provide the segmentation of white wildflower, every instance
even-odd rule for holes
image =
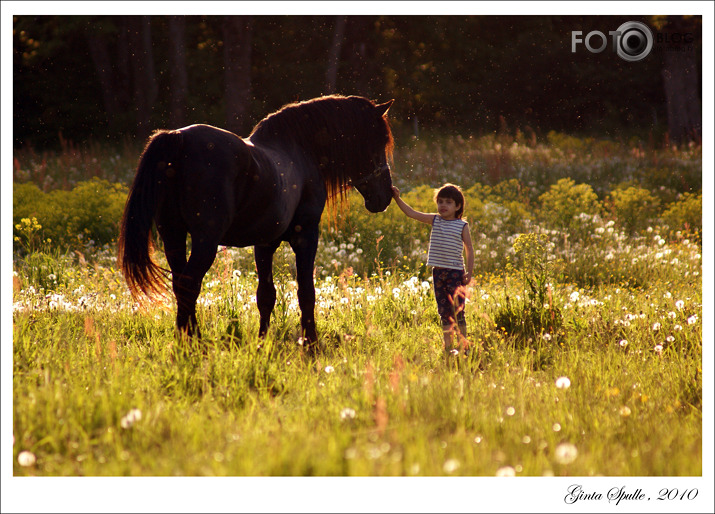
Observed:
[[[560,376],[562,377],[557,378],[555,382],[556,387],[560,389],[567,389],[571,386],[571,382],[569,378],[565,376]]]
[[[129,411],[120,421],[120,426],[125,429],[129,428],[135,423],[142,419],[142,412],[138,409],[134,408]]]
[[[515,475],[515,470],[513,467],[509,466],[506,466],[499,468],[496,472],[495,476],[500,477],[514,477]]]
[[[345,408],[341,410],[340,415],[341,420],[352,419],[356,418],[356,413],[354,409],[350,408]]]
[[[575,445],[568,443],[561,443],[556,447],[554,456],[555,456],[556,461],[563,465],[567,465],[575,461],[578,455],[578,451]]]
[[[36,462],[36,457],[33,452],[27,451],[23,451],[18,454],[17,459],[19,465],[23,467],[28,467],[33,466]]]
[[[448,474],[454,473],[460,467],[460,463],[458,460],[454,459],[449,459],[444,463],[443,467],[443,471]]]

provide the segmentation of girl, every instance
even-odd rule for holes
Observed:
[[[468,223],[462,219],[465,203],[463,194],[459,187],[451,184],[446,184],[436,192],[435,198],[438,214],[420,212],[413,209],[401,199],[399,188],[392,186],[393,198],[402,211],[409,217],[432,226],[427,265],[433,267],[433,283],[438,310],[442,324],[445,352],[449,355],[452,350],[452,337],[455,323],[464,339],[467,332],[464,311],[464,287],[471,281],[474,263],[474,253]],[[463,257],[463,250],[467,250],[466,273]]]

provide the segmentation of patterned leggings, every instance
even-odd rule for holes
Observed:
[[[464,311],[465,299],[463,285],[464,270],[459,270],[435,267],[433,270],[433,282],[435,295],[443,329],[450,329],[456,322],[461,332],[466,333],[466,321]]]

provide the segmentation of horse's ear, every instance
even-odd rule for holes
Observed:
[[[384,116],[388,111],[394,101],[394,99],[384,102],[386,103],[376,105],[376,108],[380,115],[380,116]]]

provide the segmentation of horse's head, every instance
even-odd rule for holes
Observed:
[[[372,212],[383,212],[392,201],[391,175],[388,163],[392,156],[393,140],[386,114],[394,101],[376,104],[364,97],[332,95],[287,105],[262,120],[253,130],[250,140],[286,149],[298,148],[307,161],[315,164],[325,184],[328,205],[334,207],[335,203],[344,200],[346,191],[351,186],[355,187],[365,199],[365,207]]]
[[[372,213],[382,212],[387,209],[392,199],[392,183],[390,167],[388,162],[391,158],[393,142],[389,126],[386,117],[388,111],[394,100],[381,104],[375,105],[371,103],[368,114],[374,124],[373,133],[376,137],[369,138],[373,141],[367,149],[367,155],[363,156],[362,173],[356,177],[350,177],[350,184],[361,193],[364,199],[366,209]]]

